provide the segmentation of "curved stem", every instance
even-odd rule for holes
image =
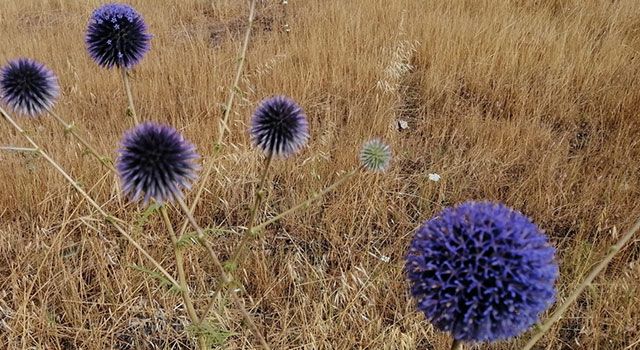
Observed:
[[[130,83],[128,76],[128,70],[124,67],[120,67],[121,74],[127,97],[128,101],[128,114],[130,113],[133,119],[135,125],[139,124],[139,120],[136,112]]]
[[[203,230],[197,223],[190,210],[182,198],[178,198],[177,202],[186,215],[188,220],[196,231],[198,242],[205,247],[216,268],[218,269],[223,281],[226,286],[230,286],[233,282],[233,277],[229,274],[227,272],[221,263],[211,243],[207,240]],[[233,302],[240,311],[254,334],[259,340],[264,349],[271,349],[258,329],[251,316],[246,310],[240,299],[236,293],[241,289],[232,287],[230,290],[230,294]],[[202,319],[206,318],[208,307]]]
[[[235,266],[239,266],[244,258],[248,244],[253,236],[253,227],[254,227],[258,211],[264,196],[264,186],[270,164],[273,158],[273,156],[270,152],[265,160],[263,171],[255,193],[254,203],[250,212],[250,218],[247,231],[245,233],[230,263]]]
[[[251,0],[248,23],[238,62],[235,78],[232,86],[229,92],[229,96],[225,106],[224,115],[220,123],[218,138],[214,146],[214,153],[209,161],[198,186],[195,197],[191,205],[190,213],[193,213],[199,202],[205,187],[212,173],[215,163],[213,159],[221,150],[224,137],[228,129],[228,122],[233,105],[236,93],[239,89],[239,83],[241,78],[249,42],[251,30],[255,15],[255,9],[257,0]],[[184,220],[179,235],[183,235],[186,231],[188,224],[188,220]]]
[[[256,226],[251,230],[250,234],[256,234],[258,233],[269,225],[303,208],[307,207],[314,201],[322,197],[328,193],[334,190],[353,176],[358,173],[361,168],[356,168],[348,173],[331,185],[327,187],[320,192],[316,193],[306,200],[302,202],[274,217]]]
[[[51,164],[53,168],[61,174],[88,203],[108,222],[140,252],[151,262],[153,266],[157,269],[175,286],[179,287],[178,282],[136,241],[117,223],[117,219],[106,212],[84,191],[74,179],[43,150],[39,147],[37,143],[31,139],[19,125],[0,107],[0,114],[31,144],[44,159]]]
[[[174,253],[180,286],[180,291],[187,310],[187,313],[194,325],[200,325],[200,320],[195,310],[193,302],[190,295],[190,291],[187,282],[184,266],[183,252],[181,248],[179,248],[177,244],[178,240],[167,212],[166,208],[163,204],[160,208],[161,214],[170,236],[173,245]],[[205,350],[207,346],[206,338],[202,334],[198,334],[198,345],[201,350]]]
[[[80,135],[77,132],[74,124],[70,124],[65,121],[56,113],[51,110],[48,110],[48,113],[55,119],[64,127],[65,131],[70,133],[80,144],[86,148],[88,152],[107,168],[114,173],[118,173],[107,157],[102,156]]]
[[[551,327],[554,323],[558,321],[570,306],[576,301],[578,297],[608,265],[614,257],[635,234],[640,228],[640,221],[639,219],[629,231],[628,231],[610,248],[608,253],[601,262],[596,265],[582,282],[578,286],[545,322],[542,323],[526,345],[523,348],[523,350],[531,350],[533,347]]]
[[[454,339],[452,343],[451,350],[462,350],[462,341]]]

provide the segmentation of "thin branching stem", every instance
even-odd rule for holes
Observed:
[[[233,256],[231,263],[234,266],[239,266],[244,258],[249,241],[253,238],[252,232],[256,222],[257,213],[264,197],[264,187],[271,162],[273,158],[273,154],[269,153],[265,160],[263,169],[259,183],[256,189],[253,205],[250,211],[250,219],[248,225],[248,229],[245,233]]]
[[[134,104],[132,91],[128,74],[128,70],[124,67],[120,67],[121,74],[128,101],[128,107],[127,112],[133,117],[134,125],[138,125],[139,121]]]
[[[212,173],[215,163],[215,158],[221,150],[224,137],[228,129],[228,123],[236,94],[239,89],[239,85],[243,70],[251,32],[252,25],[254,20],[257,0],[252,0],[250,6],[248,23],[238,61],[235,78],[230,90],[228,99],[225,106],[223,118],[221,120],[217,139],[214,145],[214,153],[210,159],[206,167],[201,180],[197,189],[195,197],[191,205],[190,213],[193,213],[199,202],[205,187]],[[188,219],[184,221],[180,230],[180,236],[185,233],[189,222]]]
[[[306,208],[314,201],[321,198],[328,193],[334,190],[352,177],[359,172],[362,168],[361,167],[350,171],[341,178],[331,185],[327,187],[321,191],[314,194],[306,200],[270,219],[254,227],[249,233],[254,235],[257,234],[264,229],[269,225],[301,209]]]
[[[523,348],[523,350],[529,350],[542,338],[555,322],[557,322],[572,304],[576,301],[578,297],[608,265],[612,261],[616,254],[620,252],[625,245],[625,244],[629,242],[640,228],[640,220],[638,220],[631,229],[624,234],[609,250],[608,254],[595,266],[587,276],[555,311],[549,318],[542,323],[526,345]]]
[[[170,219],[167,212],[165,205],[161,205],[160,209],[163,220],[167,228],[173,246],[174,254],[176,261],[176,268],[180,285],[180,292],[187,310],[188,315],[194,325],[200,325],[200,319],[197,315],[187,282],[186,275],[184,268],[184,257],[182,249],[178,245],[178,238],[177,238]],[[207,347],[207,341],[203,334],[198,334],[198,345],[201,350],[205,350]]]
[[[242,302],[237,294],[240,288],[235,288],[232,286],[233,282],[233,277],[229,274],[227,272],[220,261],[214,248],[206,238],[204,231],[197,223],[190,210],[182,198],[178,198],[177,202],[183,211],[191,225],[196,230],[198,242],[205,247],[211,259],[218,270],[225,285],[230,287],[230,295],[232,300],[245,319],[254,334],[258,339],[264,349],[271,349],[257,327],[250,314],[246,310]],[[209,311],[207,307],[202,319],[205,319]]]
[[[34,153],[34,152],[37,153],[39,149],[35,148],[20,147],[6,146],[0,146],[0,150],[7,151],[15,152]]]
[[[51,164],[53,168],[61,174],[74,188],[92,207],[124,237],[140,252],[145,256],[154,267],[162,273],[166,279],[176,287],[180,286],[178,282],[134,239],[117,223],[118,220],[103,210],[101,206],[92,199],[73,178],[34,141],[26,133],[1,107],[0,109],[0,113],[12,126],[17,131],[30,143],[45,160]]]
[[[97,150],[93,147],[76,131],[76,126],[72,123],[68,123],[52,110],[48,110],[48,113],[55,119],[64,127],[65,131],[70,133],[83,147],[103,165],[108,169],[114,173],[117,173],[116,170],[110,160],[106,157],[100,155]]]

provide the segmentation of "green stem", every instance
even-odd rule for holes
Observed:
[[[163,219],[169,233],[173,245],[176,262],[176,267],[178,275],[178,279],[180,284],[180,291],[187,310],[188,315],[195,326],[200,325],[200,320],[195,310],[193,302],[190,295],[190,291],[187,282],[186,275],[184,269],[184,258],[182,249],[178,247],[178,238],[177,238],[169,217],[165,206],[163,204],[160,209]],[[198,345],[201,350],[205,350],[207,346],[206,338],[202,334],[198,334]]]
[[[325,189],[320,192],[316,193],[306,200],[302,202],[274,217],[254,227],[249,234],[257,234],[269,225],[303,208],[307,207],[314,201],[322,197],[328,193],[334,190],[338,187],[356,174],[362,168],[357,168],[345,174],[345,175],[330,186],[326,187]]]
[[[601,262],[596,265],[582,282],[578,286],[545,322],[542,323],[526,345],[523,348],[523,350],[531,350],[533,347],[551,327],[554,323],[558,321],[570,306],[576,301],[578,297],[608,265],[616,255],[631,239],[640,228],[640,220],[638,220],[630,230],[624,235],[610,248],[608,253]]]
[[[256,189],[254,201],[250,213],[250,218],[247,231],[245,233],[231,261],[232,266],[239,266],[242,262],[245,256],[246,250],[250,240],[253,238],[252,232],[255,225],[257,214],[264,196],[264,186],[267,175],[273,156],[270,152],[264,162],[264,166],[259,183]]]
[[[33,152],[38,153],[38,149],[36,148],[17,147],[9,146],[0,146],[0,150],[6,151],[17,152],[22,152],[29,153]]]
[[[183,211],[191,225],[196,230],[198,242],[205,247],[208,252],[210,257],[217,269],[218,269],[223,281],[226,286],[231,286],[233,278],[225,269],[221,263],[214,248],[206,238],[204,231],[197,223],[190,210],[182,198],[178,198],[177,202]],[[258,329],[251,316],[246,310],[240,299],[236,294],[240,288],[234,288],[232,287],[230,293],[232,300],[245,319],[245,320],[255,335],[259,340],[264,349],[271,349]],[[207,307],[202,319],[206,318],[208,311]]]
[[[117,223],[117,219],[110,215],[102,209],[100,205],[95,202],[79,185],[72,177],[45,152],[40,148],[36,142],[32,140],[18,124],[0,107],[0,114],[32,145],[43,158],[52,165],[54,169],[60,173],[89,204],[124,237],[151,262],[153,266],[157,269],[175,286],[179,287],[178,282],[136,241]]]
[[[134,121],[134,125],[139,125],[139,121],[134,104],[132,92],[127,69],[124,67],[120,67],[121,74],[127,97],[128,101],[128,111],[131,115]]]
[[[88,152],[107,168],[114,173],[118,173],[114,167],[108,159],[108,158],[100,155],[82,136],[78,134],[75,128],[75,125],[67,123],[61,117],[51,110],[48,110],[48,113],[55,119],[64,127],[65,131],[70,133],[80,144],[86,148]]]
[[[227,101],[225,106],[224,115],[221,121],[217,140],[215,144],[214,152],[213,156],[217,156],[221,149],[223,140],[228,128],[228,122],[233,105],[236,93],[239,89],[239,83],[241,78],[249,42],[252,26],[254,19],[257,0],[251,0],[248,23],[239,57],[235,78]],[[196,194],[190,209],[190,213],[194,212],[200,200],[205,187],[212,173],[215,163],[213,157],[209,161],[200,181]],[[182,236],[186,231],[189,222],[185,219],[179,232]]]

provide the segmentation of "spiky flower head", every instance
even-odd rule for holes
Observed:
[[[126,132],[122,140],[116,165],[122,184],[123,190],[135,200],[143,197],[145,205],[152,198],[160,203],[172,201],[182,196],[182,188],[189,188],[195,179],[198,168],[196,161],[199,157],[191,143],[185,140],[181,134],[172,127],[149,122],[145,122]]]
[[[438,329],[452,333],[454,339],[462,341],[494,341],[519,335],[536,322],[540,313],[547,309],[555,300],[554,284],[558,274],[558,266],[554,259],[555,250],[550,245],[547,238],[528,217],[501,204],[469,201],[457,206],[444,209],[439,215],[426,222],[419,228],[412,241],[406,259],[406,269],[411,286],[411,292],[417,301],[417,306]]]
[[[308,121],[302,109],[296,102],[289,98],[284,96],[275,96],[262,101],[252,116],[250,130],[250,135],[254,145],[267,154],[283,157],[287,157],[299,151],[307,142],[309,138]]]
[[[360,162],[367,170],[377,172],[385,171],[389,166],[392,155],[390,146],[378,139],[374,139],[366,142],[363,146],[360,153]]]
[[[59,87],[56,75],[44,65],[34,60],[26,58],[22,58],[11,61],[0,69],[0,97],[9,107],[18,112],[32,117],[42,113],[53,106],[59,94]]]
[[[91,58],[101,66],[107,68],[117,67],[132,68],[141,60],[150,47],[151,35],[147,33],[148,28],[141,15],[128,5],[116,3],[110,3],[97,8],[91,15],[86,33],[85,41]]]

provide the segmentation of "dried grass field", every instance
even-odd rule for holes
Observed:
[[[390,142],[394,155],[389,171],[380,174],[362,173],[303,210],[270,226],[241,271],[244,304],[273,349],[448,349],[450,337],[434,329],[415,308],[403,271],[405,251],[416,227],[444,207],[470,199],[500,200],[530,216],[549,235],[559,254],[558,300],[562,301],[640,214],[640,2],[636,0],[323,0],[259,1],[244,68],[220,153],[214,156],[214,146],[234,76],[248,16],[249,2],[238,0],[129,1],[143,15],[153,36],[151,51],[134,70],[131,83],[140,118],[172,124],[196,144],[204,163],[216,162],[195,216],[202,227],[230,229],[209,238],[223,260],[240,240],[256,190],[263,156],[252,147],[247,131],[252,110],[266,96],[285,93],[300,102],[310,120],[311,138],[307,149],[289,160],[274,160],[258,221],[263,221],[310,197],[358,165],[357,152],[364,141],[376,136]],[[0,151],[0,349],[187,349],[195,346],[185,330],[188,321],[181,298],[150,275],[131,267],[148,263],[41,158],[29,153]],[[102,2],[70,0],[1,0],[0,5],[0,63],[20,56],[34,57],[52,68],[60,78],[61,97],[54,110],[77,128],[101,152],[115,158],[120,137],[132,124],[125,114],[127,102],[118,72],[101,69],[87,55],[83,38],[90,13]],[[537,349],[640,349],[640,247],[632,241],[539,344]],[[176,271],[171,245],[160,215],[148,215],[121,195],[118,179],[89,157],[49,116],[37,119],[19,118],[18,123],[71,174],[103,208],[126,223],[137,240],[170,272]],[[213,299],[211,316],[227,349],[252,349],[259,343],[224,294],[215,294],[217,273],[203,248],[195,245],[185,251],[187,279],[200,309]],[[27,146],[21,136],[5,123],[0,124],[0,145]],[[527,334],[513,341],[472,347],[476,349],[518,349],[526,342]],[[178,224],[185,218],[172,208],[171,219]],[[442,177],[436,182],[428,178],[434,172]]]

